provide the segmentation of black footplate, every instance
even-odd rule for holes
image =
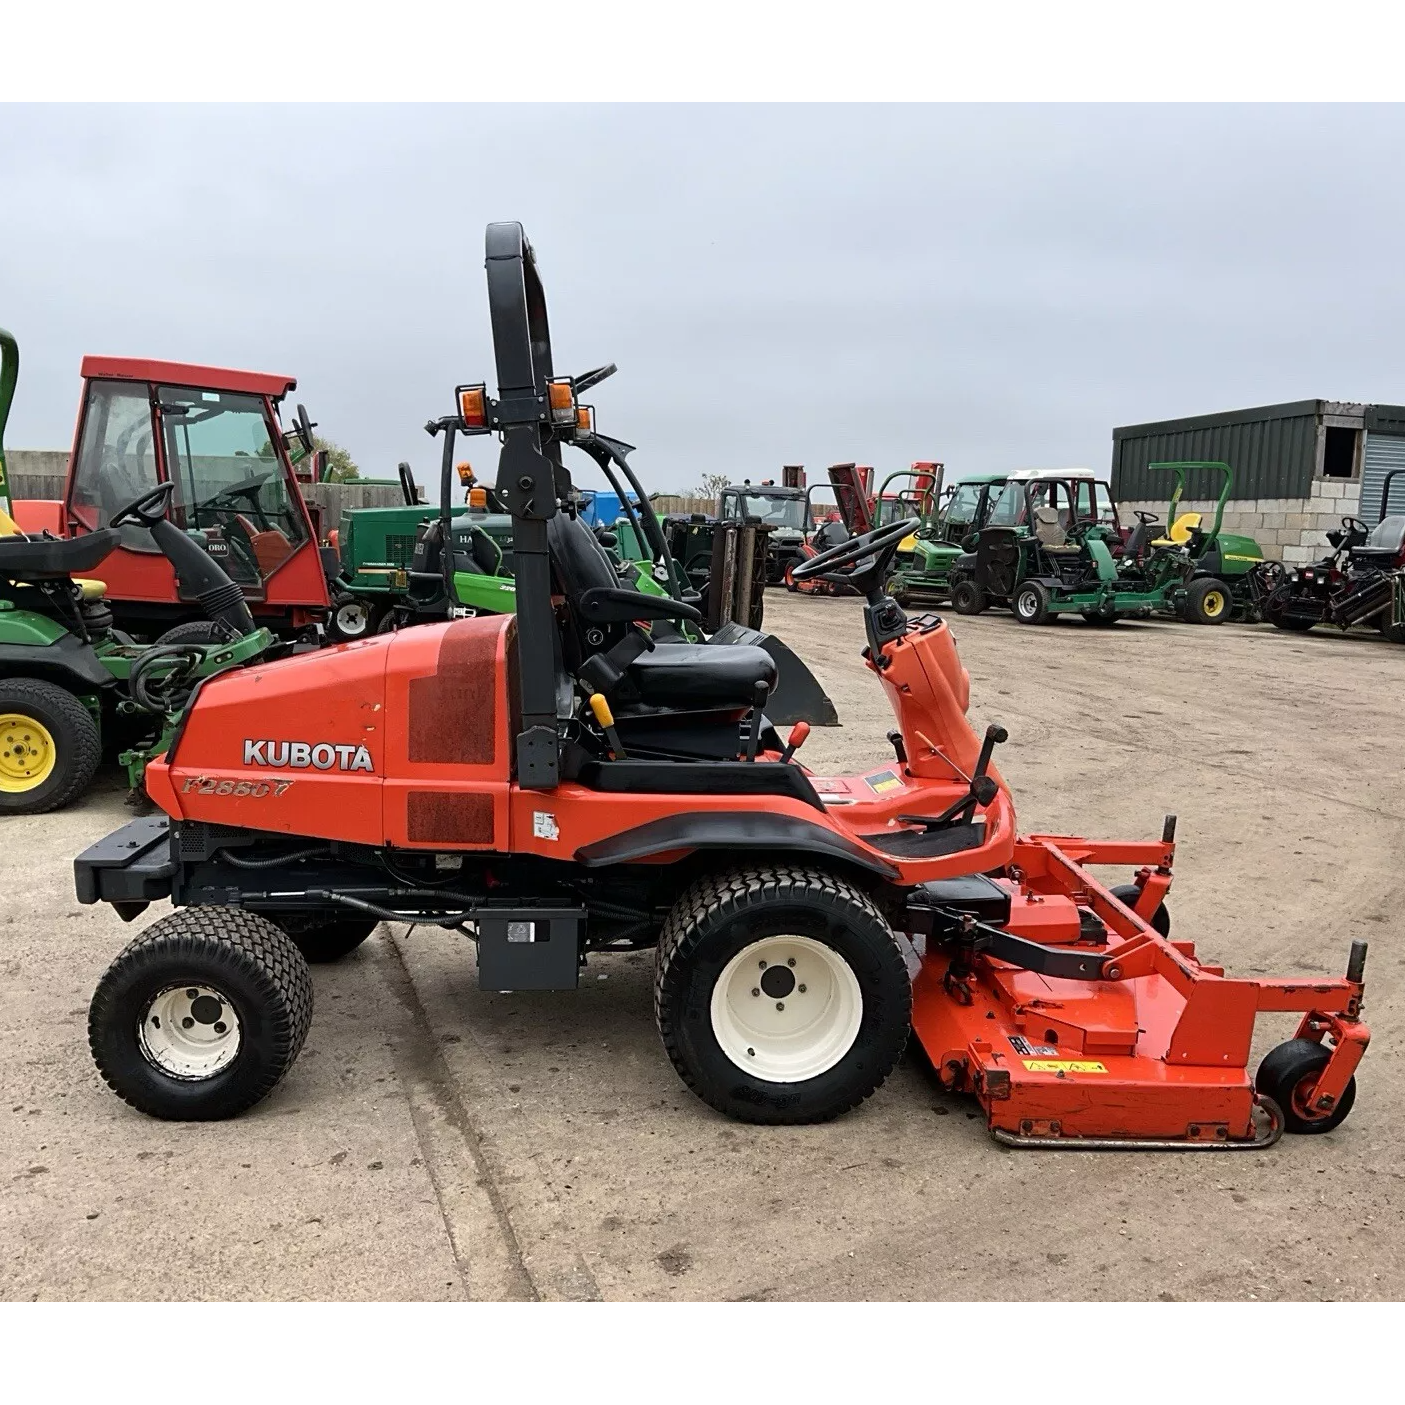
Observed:
[[[887,831],[881,833],[860,836],[863,842],[899,859],[918,859],[938,857],[979,847],[984,842],[985,826],[983,821],[971,823],[956,824],[938,829]]]

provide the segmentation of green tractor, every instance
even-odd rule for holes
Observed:
[[[952,564],[949,577],[952,596],[960,613],[977,614],[992,605],[1007,605],[1019,623],[1042,624],[1065,614],[1079,614],[1090,624],[1111,624],[1126,616],[1168,615],[1203,624],[1223,623],[1229,616],[1227,587],[1215,575],[1196,575],[1196,563],[1184,546],[1168,543],[1137,553],[1125,553],[1117,522],[1102,519],[1095,492],[1088,492],[1088,482],[1068,475],[1012,478],[983,526],[965,539],[972,549]],[[1022,501],[1018,514],[1005,501],[1017,490]]]
[[[1275,576],[1258,543],[1250,536],[1222,531],[1224,510],[1232,488],[1233,472],[1226,463],[1215,461],[1152,462],[1147,468],[1171,472],[1175,479],[1166,518],[1169,527],[1161,537],[1154,530],[1159,521],[1156,514],[1137,512],[1138,523],[1125,543],[1124,558],[1134,559],[1169,548],[1183,548],[1195,565],[1192,580],[1215,579],[1224,589],[1206,588],[1206,607],[1226,617],[1255,623],[1262,618],[1262,605]],[[1201,512],[1177,512],[1185,494],[1188,473],[1207,472],[1218,476],[1219,490],[1212,525],[1206,531]]]

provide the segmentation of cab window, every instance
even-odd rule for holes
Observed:
[[[1030,487],[1029,498],[1031,510],[1044,506],[1053,507],[1057,513],[1058,525],[1066,531],[1072,523],[1071,506],[1068,484],[1060,481],[1051,480],[1033,483]]]
[[[158,393],[159,414],[169,478],[176,484],[172,515],[178,526],[225,539],[230,545],[225,559],[232,578],[243,584],[254,584],[272,574],[307,537],[306,524],[290,499],[282,462],[275,447],[280,430],[267,416],[260,396],[163,386]]]
[[[968,526],[975,520],[983,485],[976,483],[960,483],[956,488],[948,502],[944,513],[944,525],[948,533]]]
[[[158,484],[154,446],[150,395],[146,386],[120,381],[93,381],[89,383],[70,505],[73,515],[89,530],[106,526],[112,515]],[[158,549],[147,530],[130,525],[120,529],[122,544],[129,549],[157,553]]]
[[[1013,527],[1022,520],[1025,503],[1025,484],[1021,482],[1008,482],[1000,490],[987,515],[986,525],[994,527]]]

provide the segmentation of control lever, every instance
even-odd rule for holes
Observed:
[[[758,750],[765,703],[770,692],[770,685],[764,681],[760,681],[755,685],[749,731],[747,737],[745,761],[754,762]]]
[[[990,724],[987,728],[967,794],[954,802],[943,812],[935,817],[903,814],[896,817],[900,822],[921,826],[926,832],[954,824],[969,822],[977,806],[987,806],[996,798],[999,788],[994,779],[987,775],[994,747],[1008,740],[1008,730],[998,724]]]
[[[614,717],[604,694],[597,692],[590,695],[589,704],[597,721],[605,735],[614,759],[621,760],[627,759],[627,754],[614,726]]]
[[[799,721],[793,728],[781,755],[782,764],[790,762],[796,750],[805,742],[810,732],[810,724],[804,721]]]

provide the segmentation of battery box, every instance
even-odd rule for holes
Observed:
[[[581,953],[586,913],[580,908],[549,909],[481,909],[476,918],[478,934],[478,982],[480,989],[492,991],[573,990],[578,986]]]

